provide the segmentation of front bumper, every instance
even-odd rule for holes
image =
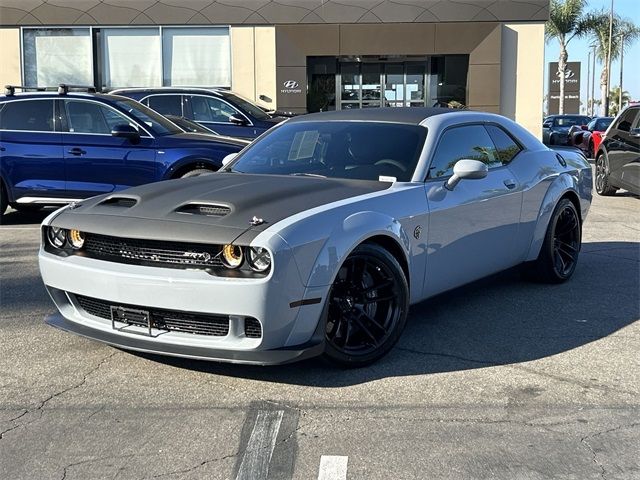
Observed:
[[[124,336],[119,334],[93,328],[67,319],[60,312],[46,316],[44,321],[53,327],[117,347],[128,350],[170,356],[194,359],[243,364],[274,365],[289,363],[320,355],[323,351],[324,345],[320,332],[304,345],[271,350],[237,351],[231,350],[215,349],[200,346],[159,343],[140,336]]]

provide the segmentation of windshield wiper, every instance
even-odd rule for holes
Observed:
[[[306,176],[320,178],[328,178],[324,175],[310,173],[294,172],[296,173],[291,173],[288,175],[293,176]]]

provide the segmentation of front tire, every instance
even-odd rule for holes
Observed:
[[[339,271],[329,293],[325,310],[325,359],[340,366],[351,368],[369,365],[384,356],[397,342],[406,324],[409,305],[408,283],[403,270],[396,259],[386,250],[375,244],[364,244],[357,247],[344,262]]]
[[[609,183],[609,174],[607,170],[605,155],[601,153],[596,160],[596,166],[595,168],[596,172],[595,185],[596,191],[599,195],[604,196],[611,196],[615,194],[618,189]]]
[[[197,168],[192,170],[188,171],[180,176],[180,178],[186,178],[208,174],[214,173],[214,170],[203,168]]]
[[[550,220],[542,247],[538,257],[530,266],[530,276],[535,280],[547,283],[561,283],[569,279],[573,274],[575,270],[581,245],[581,228],[580,217],[574,204],[568,198],[563,198],[556,206]]]

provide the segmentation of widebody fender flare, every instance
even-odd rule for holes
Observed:
[[[540,206],[535,227],[530,246],[525,261],[532,261],[538,258],[547,230],[552,214],[559,200],[568,194],[582,206],[579,210],[582,219],[586,215],[586,211],[583,206],[583,202],[579,193],[579,187],[578,180],[575,176],[568,173],[563,173],[556,178],[550,185]]]

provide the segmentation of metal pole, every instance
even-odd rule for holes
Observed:
[[[591,108],[591,116],[594,116],[595,110],[595,81],[596,59],[596,45],[594,44],[592,45],[593,53],[593,67],[592,71],[591,92],[591,97],[592,101]]]
[[[587,56],[587,107],[585,111],[588,116],[589,114],[589,80],[591,80],[591,51]]]
[[[609,116],[609,102],[611,67],[611,52],[612,48],[613,24],[614,0],[611,0],[611,6],[609,22],[608,54],[607,57],[607,67],[606,90],[606,95],[604,101],[604,110],[605,116]]]
[[[622,112],[623,104],[623,64],[624,58],[623,54],[624,50],[624,39],[623,35],[620,35],[620,81],[619,86],[620,90],[619,91],[619,104],[618,113]]]

